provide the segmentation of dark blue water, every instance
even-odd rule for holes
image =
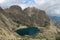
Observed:
[[[25,28],[17,30],[16,31],[19,35],[23,36],[27,35],[31,36],[37,34],[40,30],[36,27],[28,27],[30,28]]]

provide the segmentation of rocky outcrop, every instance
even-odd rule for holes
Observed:
[[[29,7],[23,10],[22,11],[21,7],[19,7],[15,5],[13,6],[12,6],[7,10],[9,10],[8,13],[9,19],[10,17],[13,21],[17,22],[30,26],[41,26],[39,27],[49,26],[50,22],[50,18],[46,15],[45,11],[37,9],[38,8],[33,7],[31,8]]]
[[[24,12],[28,14],[30,17],[31,18],[30,21],[33,26],[37,26],[35,25],[42,27],[49,25],[50,25],[50,18],[47,16],[45,11],[41,10],[38,9],[34,7],[30,8],[29,7],[25,9],[24,8]]]

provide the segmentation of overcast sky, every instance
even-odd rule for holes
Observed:
[[[22,7],[22,9],[26,8],[27,7],[33,7],[33,6],[46,11],[47,13],[53,15],[57,15],[58,16],[59,15],[60,17],[60,0],[0,0],[0,5],[1,7],[6,8],[12,5],[18,5]]]

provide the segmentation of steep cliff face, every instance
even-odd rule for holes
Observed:
[[[9,19],[9,16],[7,12],[6,13],[1,7],[0,9],[2,9],[1,11],[3,12],[0,12],[0,19],[3,25],[5,25],[5,28],[6,26],[9,30],[13,31],[11,30],[16,28],[16,25],[10,17]]]
[[[16,37],[15,32],[14,34],[12,29],[13,27],[13,23],[12,22],[14,21],[10,22],[10,18],[9,20],[6,15],[8,14],[5,15],[6,12],[1,8],[0,9],[0,40],[9,40],[16,39],[17,40],[17,35]],[[15,26],[14,25],[14,27],[15,27]]]
[[[20,16],[21,13],[22,15],[22,11],[21,7],[17,6],[13,5],[15,6],[12,6],[9,8],[5,10],[8,14],[8,17],[11,18],[11,19],[16,21],[19,20]]]
[[[34,7],[30,8],[29,7],[25,9],[24,8],[24,12],[30,16],[30,21],[33,26],[37,26],[36,25],[41,27],[45,27],[43,26],[47,25],[45,26],[50,25],[50,18],[47,16],[45,11],[41,10],[38,9]]]
[[[41,26],[45,27],[43,26],[49,26],[50,22],[50,18],[46,15],[45,11],[37,9],[38,8],[33,7],[31,8],[29,7],[23,10],[22,11],[21,7],[14,5],[15,6],[11,6],[11,7],[7,9],[10,10],[6,12],[8,12],[9,19],[10,17],[13,21],[17,22],[30,26],[38,26],[43,27]]]

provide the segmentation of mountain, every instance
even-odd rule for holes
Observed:
[[[42,40],[42,39],[49,40],[55,40],[56,39],[55,35],[56,37],[57,31],[53,21],[47,16],[45,11],[43,10],[38,9],[34,7],[29,8],[31,7],[29,7],[23,10],[22,10],[20,6],[14,5],[9,8],[5,9],[2,9],[0,6],[0,39],[3,40],[14,40],[12,39],[17,40],[33,40],[37,38],[37,39],[41,39]],[[31,27],[36,27],[41,31],[37,33],[39,34],[32,36],[23,34],[26,36],[24,36],[18,35],[18,33],[14,31],[19,30],[24,28],[33,28]],[[29,31],[26,32],[30,34],[30,32],[32,32],[33,34],[32,30],[30,29],[31,30],[29,33]],[[24,29],[23,31],[25,32]],[[23,33],[23,32],[22,31],[22,33]],[[41,32],[41,33],[40,34],[40,32]]]
[[[46,14],[46,12],[42,10],[36,9],[38,8],[32,7],[33,8],[27,7],[29,8],[24,9],[24,13],[28,14],[30,17],[30,21],[33,26],[37,26],[35,25],[40,26],[42,27],[43,25],[44,27],[46,22],[46,25],[49,25],[50,19]]]
[[[25,25],[30,26],[42,26],[40,27],[47,25],[45,26],[49,25],[50,19],[46,14],[45,11],[37,9],[38,8],[33,7],[31,8],[29,7],[23,10],[21,9],[22,8],[14,5],[9,8],[5,10],[7,11],[5,12],[9,12],[7,13],[8,15],[7,16],[13,20],[13,21],[18,22]],[[43,16],[42,17],[42,15],[43,15]]]
[[[60,21],[60,17],[58,16],[49,16],[55,23],[56,27],[57,25]]]
[[[50,16],[54,21],[59,22],[60,21],[60,17],[58,16]]]

